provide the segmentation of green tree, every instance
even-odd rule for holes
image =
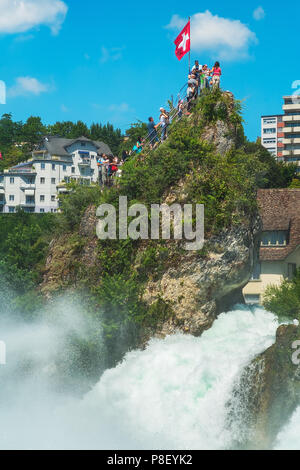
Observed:
[[[30,149],[33,149],[35,144],[39,143],[44,135],[46,134],[47,130],[47,129],[43,124],[40,117],[30,116],[27,120],[22,129],[22,134],[24,141],[28,143]]]
[[[70,121],[64,121],[62,122],[57,122],[53,125],[49,125],[47,129],[47,133],[50,135],[59,136],[65,138],[71,138],[74,134],[74,123]]]
[[[300,190],[300,178],[293,178],[293,179],[289,187],[290,188],[295,189],[299,188]]]
[[[283,318],[288,317],[292,319],[296,318],[300,319],[300,269],[298,269],[295,277],[291,280],[285,279],[280,286],[269,286],[266,290],[263,303],[264,307],[268,310],[274,313]]]

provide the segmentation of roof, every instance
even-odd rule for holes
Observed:
[[[300,244],[300,189],[260,189],[258,192],[258,203],[263,225],[263,231],[285,230],[289,232],[289,238],[287,246],[269,247],[260,247],[260,261],[270,261],[283,260],[295,250]]]
[[[94,141],[83,136],[75,139],[71,139],[63,138],[55,136],[48,136],[44,138],[42,146],[46,148],[46,149],[51,155],[64,156],[71,156],[67,149],[73,144],[77,142],[91,142],[97,149],[98,153],[104,153],[112,155],[112,152],[108,145],[102,142],[98,141]]]
[[[275,117],[279,118],[277,117],[281,117],[284,115],[282,114],[270,114],[266,115],[262,115],[261,118],[270,118]]]

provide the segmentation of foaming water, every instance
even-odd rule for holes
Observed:
[[[250,309],[243,306],[218,317],[211,329],[205,332],[200,338],[179,334],[161,340],[153,339],[145,350],[129,352],[117,367],[105,371],[93,389],[80,398],[51,387],[51,377],[54,360],[60,340],[47,326],[40,324],[19,342],[20,332],[14,334],[10,328],[10,336],[5,337],[8,351],[8,365],[0,369],[0,380],[4,387],[0,396],[0,448],[5,449],[106,449],[225,449],[231,447],[231,433],[226,428],[226,404],[230,398],[234,384],[244,368],[255,356],[273,344],[278,323],[273,315],[260,308]],[[31,372],[22,376],[19,355],[30,356],[31,352],[40,359],[31,362]],[[16,347],[16,352],[10,357],[9,350]],[[78,329],[82,328],[80,319]]]
[[[300,405],[294,413],[291,418],[289,422],[281,431],[278,435],[277,442],[275,446],[275,450],[300,450]]]

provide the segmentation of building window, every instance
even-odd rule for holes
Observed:
[[[268,124],[276,124],[276,118],[264,118],[263,120],[263,124],[267,125]]]
[[[67,169],[66,165],[63,165],[63,171],[66,171]]]
[[[14,184],[14,177],[10,177],[10,184]]]
[[[51,178],[51,184],[56,184],[56,179],[55,178]]]
[[[275,144],[276,142],[276,138],[272,139],[264,138],[263,141],[264,144]]]
[[[9,213],[14,213],[15,212],[15,208],[13,207],[9,207]]]
[[[41,163],[41,169],[44,170],[45,170],[45,163]]]
[[[52,170],[55,170],[56,169],[56,165],[54,164],[52,164]]]
[[[14,195],[9,195],[9,201],[14,201],[15,198]]]
[[[40,202],[44,202],[45,200],[45,196],[44,195],[40,195]]]
[[[56,196],[54,195],[51,196],[51,201],[54,202],[55,202],[56,198]]]
[[[263,129],[263,133],[266,134],[275,134],[276,132],[276,128],[265,128],[267,129]]]
[[[287,245],[287,231],[265,231],[267,232],[263,232],[262,236],[261,245],[264,246],[283,246]]]
[[[26,204],[34,205],[35,203],[35,201],[34,196],[26,196]]]
[[[43,184],[45,184],[45,178],[43,177],[40,178],[40,183]]]
[[[81,147],[85,147],[86,146],[85,142],[81,142]]]
[[[45,209],[41,208],[40,211],[40,213],[45,213]]]
[[[288,263],[288,277],[289,279],[293,279],[295,277],[297,269],[297,267],[295,263]]]
[[[72,167],[72,172],[74,175],[75,171],[75,167]]]

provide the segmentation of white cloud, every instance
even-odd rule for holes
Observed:
[[[118,104],[113,104],[108,107],[109,111],[119,112],[120,113],[128,112],[130,108],[129,107],[128,103],[122,102],[124,103]]]
[[[191,18],[191,47],[194,52],[209,52],[213,60],[237,60],[243,58],[247,58],[250,45],[258,42],[255,33],[250,30],[247,26],[240,21],[220,17],[208,11],[201,13],[196,13]],[[188,20],[179,16],[174,14],[167,28],[178,31],[179,33]]]
[[[101,55],[100,62],[103,63],[110,61],[116,61],[122,58],[122,55],[123,47],[110,48],[110,49],[107,48],[103,46],[101,49]]]
[[[263,19],[265,17],[265,13],[264,9],[260,6],[256,8],[253,13],[253,18],[258,21]]]
[[[47,25],[51,30],[53,34],[57,34],[67,14],[68,8],[65,2],[60,0],[0,0],[0,33],[22,33],[40,25]]]
[[[37,96],[41,94],[50,90],[49,85],[42,83],[35,78],[29,77],[20,77],[16,79],[16,83],[8,90],[8,96],[11,97],[24,96],[33,95]]]

